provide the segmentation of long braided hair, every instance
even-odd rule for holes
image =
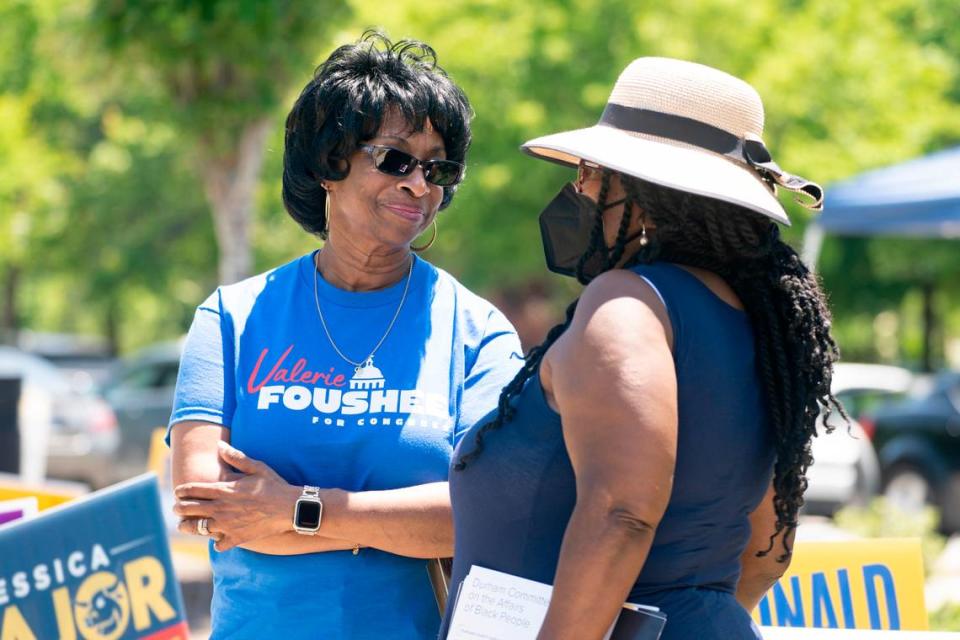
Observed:
[[[656,226],[648,243],[626,259],[625,267],[659,260],[706,269],[722,277],[741,300],[753,327],[758,375],[763,388],[777,452],[773,478],[776,525],[768,548],[757,554],[763,556],[772,550],[777,537],[795,528],[807,484],[806,473],[812,460],[811,443],[821,411],[828,432],[833,429],[827,420],[835,409],[847,420],[846,413],[830,392],[833,366],[840,354],[830,333],[831,317],[817,280],[792,248],[781,240],[777,225],[760,215],[733,204],[671,189],[622,174],[619,176],[627,196],[614,247],[608,250],[604,242],[602,216],[613,172],[603,168],[595,225],[591,229],[589,248],[577,263],[577,279],[586,286],[592,274],[615,268],[623,258],[628,242],[628,229],[635,211]],[[482,452],[484,437],[508,423],[515,414],[511,402],[529,378],[536,374],[545,353],[570,324],[578,304],[576,299],[567,308],[564,322],[550,329],[543,343],[531,349],[520,372],[501,392],[496,416],[477,431],[473,448],[459,457],[454,470],[461,471]],[[782,536],[783,553],[776,559],[782,563],[792,552],[787,535]],[[601,270],[585,268],[599,259]]]

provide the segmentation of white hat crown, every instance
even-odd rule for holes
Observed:
[[[661,57],[643,57],[635,60],[619,75],[608,102],[626,107],[682,116],[708,124],[728,132],[739,138],[751,137],[762,138],[764,123],[764,108],[760,97],[756,90],[746,82],[727,73],[698,63]]]
[[[634,60],[619,76],[597,126],[543,136],[525,143],[521,149],[534,156],[573,167],[585,160],[661,186],[731,203],[789,225],[789,218],[774,194],[779,187],[793,192],[802,206],[817,210],[822,206],[823,190],[819,185],[780,169],[763,142],[764,110],[760,95],[748,83],[722,71],[698,63],[659,57],[647,57]]]

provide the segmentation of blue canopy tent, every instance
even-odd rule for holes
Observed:
[[[926,238],[960,238],[960,146],[896,165],[866,172],[827,188],[823,213],[808,226],[804,237],[803,256],[807,264],[815,267],[825,234],[845,236],[888,236]],[[925,367],[931,367],[930,340],[932,320],[932,287],[924,282],[925,312]]]

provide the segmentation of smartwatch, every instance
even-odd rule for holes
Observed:
[[[319,497],[319,487],[304,486],[301,494],[296,502],[293,517],[293,527],[296,532],[303,535],[315,535],[319,530],[322,518],[323,504]]]

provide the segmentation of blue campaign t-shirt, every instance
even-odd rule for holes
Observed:
[[[314,253],[266,273],[219,289],[198,308],[184,348],[171,424],[194,419],[229,426],[232,444],[255,459],[263,460],[291,484],[358,491],[391,489],[446,480],[452,450],[461,435],[496,405],[500,391],[522,364],[519,341],[512,326],[494,306],[467,290],[448,274],[415,256],[408,293],[395,323],[367,366],[356,368],[335,352],[318,316],[318,300],[333,341],[348,358],[361,362],[384,335],[403,297],[405,281],[375,292],[346,292],[314,276]],[[211,550],[214,577],[213,638],[423,639],[436,637],[440,619],[424,561],[370,549],[277,557],[235,548],[222,554]]]

